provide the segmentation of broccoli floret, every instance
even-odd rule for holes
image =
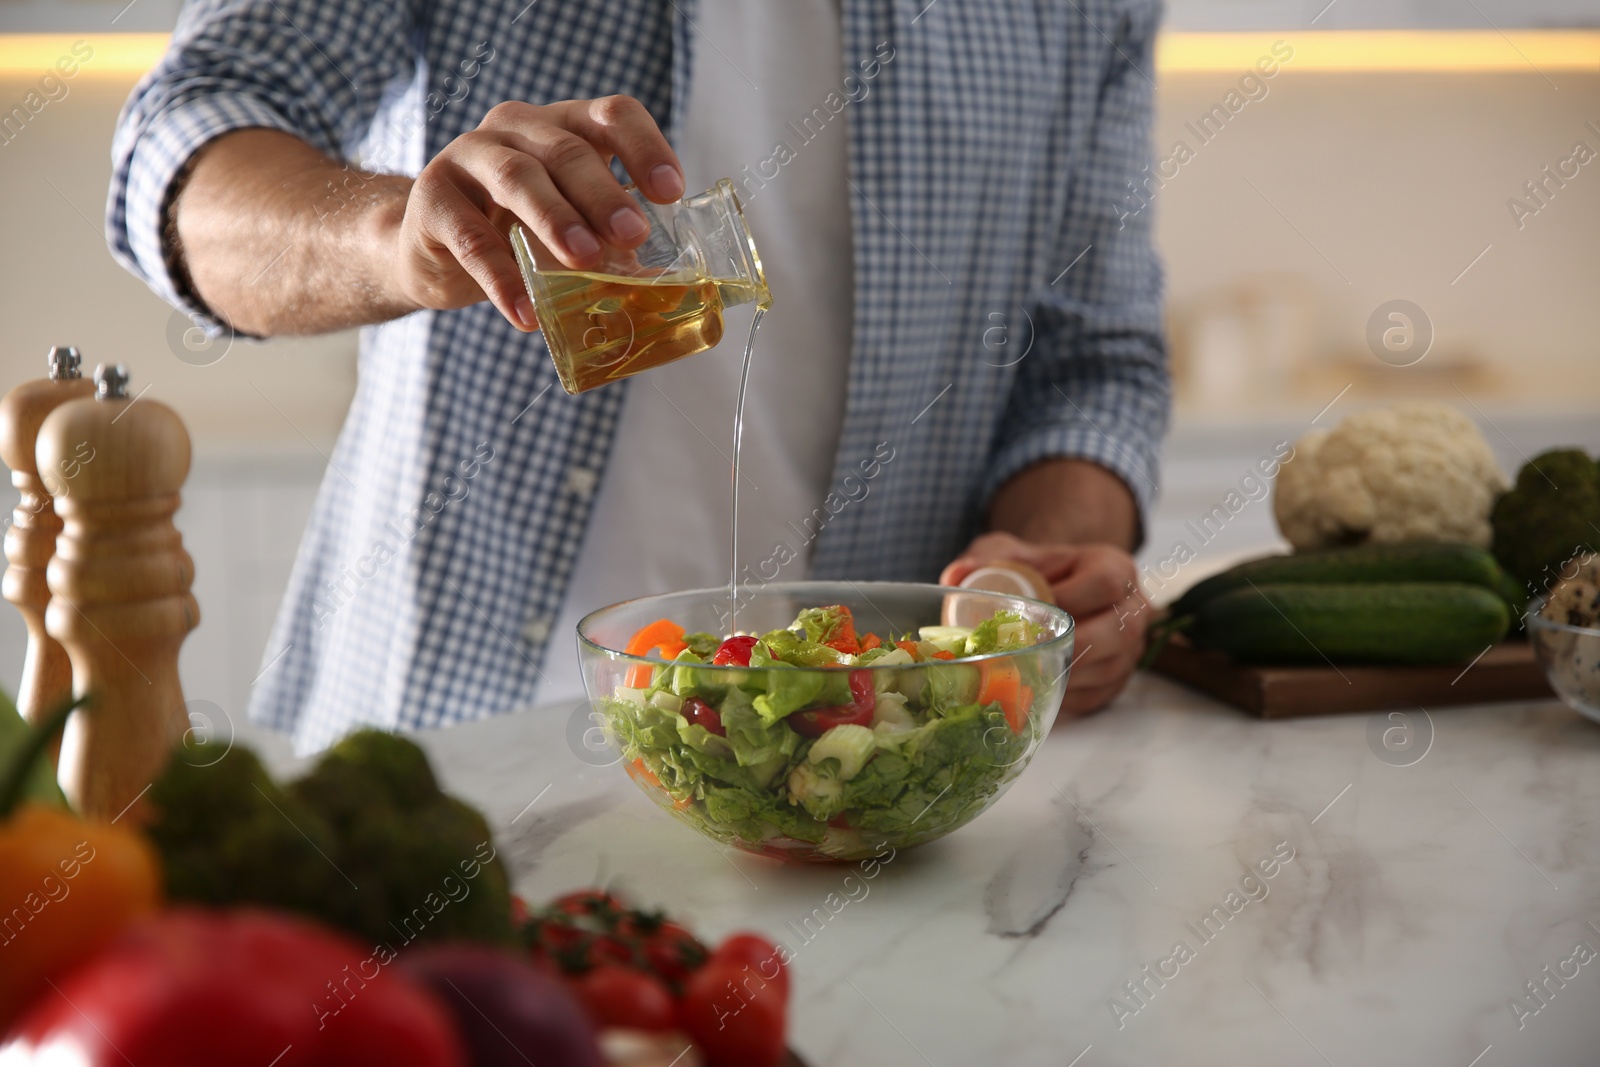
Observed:
[[[315,770],[308,778],[339,776],[349,769],[359,772],[365,784],[370,783],[381,791],[386,801],[405,809],[433,802],[442,794],[425,753],[416,744],[401,736],[376,729],[362,729],[349,734],[326,751],[319,759]]]
[[[209,752],[181,749],[150,793],[159,816],[148,831],[162,855],[170,898],[210,904],[254,903],[299,912],[346,930],[371,943],[399,947],[414,940],[467,939],[512,945],[509,881],[481,813],[441,791],[424,752],[408,739],[363,729],[330,748],[309,775],[280,789],[250,750],[238,746],[210,767]]]
[[[1551,450],[1535,457],[1520,470],[1515,487],[1498,499],[1491,514],[1494,554],[1510,574],[1535,594],[1541,593],[1556,579],[1563,564],[1576,555],[1595,552],[1600,543],[1600,464],[1578,449]]]
[[[257,903],[322,917],[326,901],[348,886],[326,859],[338,850],[334,834],[326,822],[276,786],[251,750],[236,745],[221,760],[213,761],[209,747],[181,744],[163,774],[153,783],[149,796],[157,816],[146,831],[161,855],[168,898],[206,904]]]
[[[330,902],[340,925],[375,941],[462,938],[512,944],[509,884],[502,862],[496,857],[487,823],[477,810],[441,792],[422,749],[405,738],[375,730],[361,730],[347,737],[325,754],[310,774],[289,786],[291,793],[332,827],[338,839],[337,865],[349,880]]]

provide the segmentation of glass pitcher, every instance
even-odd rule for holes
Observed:
[[[754,301],[763,310],[772,304],[759,256],[731,181],[723,178],[711,189],[664,206],[650,202],[632,184],[625,187],[651,225],[644,243],[629,252],[602,245],[606,258],[592,271],[572,271],[561,264],[517,223],[510,228],[511,244],[564,390],[573,395],[711,348],[723,337],[723,309]]]

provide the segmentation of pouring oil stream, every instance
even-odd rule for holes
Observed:
[[[740,458],[745,406],[754,339],[766,309],[758,306],[754,314],[743,355],[740,380],[735,412],[732,463],[732,502],[730,530],[730,572],[728,634],[736,633],[737,588],[738,574],[738,527],[740,484]]]

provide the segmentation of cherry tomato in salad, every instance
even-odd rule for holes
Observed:
[[[713,959],[691,976],[678,1010],[679,1025],[702,1051],[707,1067],[775,1067],[784,1056],[786,1016],[785,1000],[775,986],[752,988],[742,984],[746,976],[743,962]]]
[[[852,671],[849,678],[849,685],[855,705],[859,707],[864,707],[869,713],[876,709],[876,688],[874,683],[873,672],[868,670]]]
[[[870,725],[876,705],[875,687],[871,670],[850,672],[849,685],[853,700],[851,704],[812,709],[791,714],[786,720],[795,731],[805,737],[818,738],[829,729],[841,725]]]
[[[512,923],[515,930],[521,930],[527,923],[530,913],[529,908],[524,898],[514,893],[510,899],[510,910]]]
[[[717,650],[711,661],[713,665],[724,665],[749,666],[752,651],[758,639],[753,636],[734,636],[725,640]]]
[[[727,938],[712,952],[712,961],[731,961],[748,968],[748,972],[776,987],[783,998],[787,999],[789,988],[789,976],[780,951],[773,943],[758,935],[751,933],[734,933]]]
[[[700,725],[716,736],[725,736],[725,731],[718,712],[704,700],[698,697],[690,697],[683,703],[682,714],[692,724]]]
[[[617,965],[602,965],[594,968],[572,982],[571,987],[597,1027],[620,1027],[657,1032],[675,1029],[676,1015],[671,995],[661,982],[643,971]]]

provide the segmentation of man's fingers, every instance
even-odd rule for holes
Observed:
[[[1133,617],[1113,610],[1086,617],[1077,621],[1072,665],[1068,683],[1070,687],[1096,688],[1112,684],[1121,684],[1132,672],[1145,647],[1144,626],[1133,623]]]
[[[583,217],[589,230],[607,243],[620,248],[631,248],[640,244],[649,233],[649,221],[606,164],[596,146],[576,133],[547,124],[508,134],[508,143],[523,150],[539,162],[559,191],[559,196]]]
[[[487,199],[510,213],[527,226],[544,246],[571,268],[584,269],[597,265],[601,250],[600,242],[582,214],[562,194],[543,163],[530,152],[526,142],[508,135],[478,130],[459,138],[451,147],[449,160],[462,174],[463,184],[459,191],[466,195],[475,188],[481,189]]]
[[[525,330],[537,328],[532,306],[507,242],[444,167],[436,173],[437,185],[430,190],[425,207],[425,232],[432,241],[437,242],[478,285],[484,294],[511,323]]]
[[[567,102],[561,106],[566,128],[620,159],[636,185],[654,202],[667,203],[678,199],[685,192],[681,166],[675,153],[646,108],[637,100],[628,96],[616,95],[591,100]]]
[[[1115,549],[1085,549],[1082,557],[1061,580],[1055,581],[1052,588],[1059,605],[1071,614],[1087,614],[1102,611],[1137,593],[1137,576],[1131,558]]]

